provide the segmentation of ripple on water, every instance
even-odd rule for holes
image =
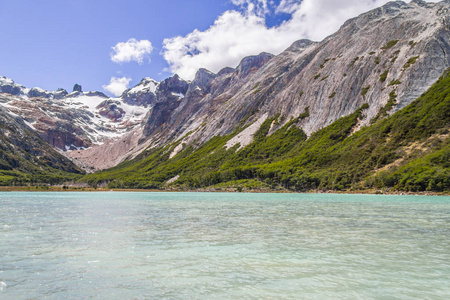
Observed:
[[[325,298],[340,299],[363,298],[422,298],[435,299],[450,298],[450,197],[399,197],[348,195],[160,193],[0,193],[0,299],[31,298],[64,298],[68,297],[89,298],[150,298],[154,299],[217,298]]]

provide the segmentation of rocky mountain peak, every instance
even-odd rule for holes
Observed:
[[[148,77],[145,77],[135,86],[129,89],[125,90],[122,94],[121,98],[127,103],[131,105],[144,106],[149,106],[153,105],[156,100],[156,92],[160,83]]]
[[[426,7],[427,7],[428,3],[422,0],[413,0],[409,3],[413,3],[419,6]]]
[[[285,50],[288,52],[297,52],[305,49],[315,43],[315,42],[312,41],[307,39],[300,39],[302,40],[295,41],[292,45]]]
[[[82,90],[82,86],[78,84],[75,84],[73,88],[73,92],[81,92],[79,93],[83,92]]]
[[[7,93],[13,95],[23,95],[25,92],[25,87],[21,85],[15,83],[12,79],[2,76],[0,76],[0,93]]]
[[[274,55],[267,53],[264,52],[260,54],[253,56],[249,56],[242,59],[240,63],[236,69],[239,76],[241,77],[245,77],[252,72],[253,72],[259,69],[267,63]]]
[[[67,96],[68,94],[68,93],[65,89],[61,88],[58,88],[56,92],[54,94],[54,98],[57,99],[61,99]]]
[[[98,91],[88,91],[90,92],[85,92],[84,95],[87,96],[95,96],[105,98],[110,98],[103,93]]]
[[[31,89],[30,90],[28,93],[28,97],[37,97],[46,98],[48,99],[53,97],[53,92],[52,92],[45,90],[42,89],[38,87],[35,87]]]
[[[142,79],[141,80],[138,85],[142,85],[146,86],[152,83],[156,85],[159,83],[155,80],[149,77],[146,77]]]
[[[182,79],[176,74],[161,82],[159,86],[158,91],[162,93],[171,92],[175,93],[186,94],[187,91],[189,87],[189,83],[186,81]]]
[[[197,71],[197,72],[193,81],[191,82],[190,86],[191,90],[193,88],[197,88],[197,87],[203,90],[207,88],[208,84],[216,77],[216,75],[208,70],[203,68],[202,68]]]
[[[226,67],[222,69],[217,73],[217,77],[224,76],[222,75],[227,75],[235,71],[236,70],[230,67]]]

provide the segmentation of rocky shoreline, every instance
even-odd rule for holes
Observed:
[[[330,190],[312,190],[304,192],[299,192],[282,189],[277,189],[273,190],[269,189],[249,189],[229,188],[213,188],[191,189],[179,189],[175,188],[161,189],[112,189],[104,187],[95,188],[91,187],[56,186],[0,186],[0,192],[80,192],[178,192],[201,193],[287,193],[327,194],[346,194],[387,195],[422,196],[450,196],[450,192],[432,192],[426,191],[416,192],[396,191],[376,190],[372,189],[362,190],[346,190],[342,191]]]

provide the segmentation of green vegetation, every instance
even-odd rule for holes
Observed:
[[[324,61],[320,66],[321,69],[324,68],[325,64],[331,59],[329,58],[325,59]]]
[[[371,87],[370,84],[369,86],[363,87],[361,91],[361,95],[364,96],[365,96]]]
[[[12,170],[0,170],[0,186],[30,186],[47,185],[51,185],[62,184],[63,182],[72,181],[79,179],[83,175],[52,169],[54,170],[42,170],[38,171],[36,170],[23,172]]]
[[[301,92],[300,90],[299,97],[300,99],[304,93],[303,89]]]
[[[252,94],[256,94],[260,92],[261,89],[260,88],[258,89],[260,83],[256,83],[251,90],[252,92]]]
[[[320,81],[322,81],[326,80],[329,76],[329,75],[322,77]]]
[[[400,50],[395,51],[390,57],[391,57],[391,63],[394,63],[398,57],[398,55],[400,52]]]
[[[280,123],[281,116],[275,116],[266,120],[255,134],[253,143],[238,150],[238,145],[228,150],[223,145],[243,128],[238,129],[230,135],[215,137],[197,149],[190,146],[169,160],[170,151],[175,145],[149,150],[133,160],[124,163],[112,169],[85,176],[82,180],[92,184],[107,183],[109,187],[142,188],[167,188],[166,181],[179,175],[178,179],[169,186],[181,189],[206,188],[218,189],[231,188],[237,190],[283,189],[296,191],[319,190],[344,190],[375,189],[407,191],[432,191],[437,192],[450,190],[450,142],[448,138],[450,123],[450,76],[447,72],[440,80],[418,99],[405,108],[390,116],[384,117],[396,102],[395,90],[390,93],[390,99],[372,125],[353,132],[369,105],[364,105],[353,113],[314,133],[307,139],[305,134],[298,126],[301,119],[309,116],[309,107],[297,118],[293,118],[269,135],[269,131],[276,123]]]
[[[354,58],[350,64],[350,67],[353,67],[355,63],[359,60],[359,57],[358,56]]]
[[[378,64],[380,63],[380,58],[379,57],[375,57],[375,63]]]
[[[304,112],[299,115],[298,118],[300,120],[302,120],[308,118],[310,115],[309,106],[307,106],[304,111]]]
[[[386,79],[388,74],[388,71],[387,70],[380,75],[380,80],[381,82],[385,82]]]
[[[399,79],[394,79],[396,80],[392,80],[389,84],[388,86],[398,85],[402,83],[401,82]]]
[[[397,94],[396,96],[395,90],[394,90],[390,92],[388,101],[385,106],[381,107],[378,113],[371,121],[372,124],[379,120],[380,119],[385,117],[388,116],[388,112],[397,104],[396,100]]]
[[[320,73],[318,74],[317,74],[312,78],[317,79],[322,75]]]
[[[399,40],[392,40],[388,42],[382,47],[380,48],[383,50],[387,50],[393,47],[397,44]]]
[[[331,92],[333,93],[329,95],[329,98],[333,98],[336,94],[335,90],[334,92]]]
[[[20,129],[13,124],[5,122],[0,122],[0,186],[33,186],[51,184],[60,184],[66,181],[74,180],[80,178],[82,172],[69,161],[59,154],[30,130],[24,129],[24,132],[18,132]]]
[[[300,119],[309,115],[308,107],[299,117],[290,121],[270,136],[267,135],[272,123],[277,120],[278,116],[266,120],[254,135],[254,143],[236,152],[237,145],[231,149],[224,149],[225,143],[240,131],[227,136],[213,138],[201,147],[195,150],[190,147],[170,160],[167,158],[170,154],[169,147],[153,150],[132,161],[125,163],[110,170],[85,176],[85,180],[94,186],[108,181],[108,187],[125,188],[160,188],[164,186],[164,182],[177,175],[181,175],[177,183],[190,188],[194,188],[216,184],[220,182],[244,179],[240,174],[240,166],[244,166],[254,161],[261,161],[270,162],[277,159],[279,155],[290,150],[291,145],[306,140],[306,135],[295,125]],[[221,165],[224,172],[217,173]]]
[[[418,43],[413,41],[415,40],[411,40],[411,42],[410,40],[408,44],[410,45],[411,49],[412,48]]]
[[[420,56],[417,56],[413,57],[409,59],[408,60],[403,67],[403,70],[405,70],[410,67],[410,66],[416,62],[419,57]]]
[[[377,52],[373,51],[372,51],[368,54],[371,55],[373,55]]]

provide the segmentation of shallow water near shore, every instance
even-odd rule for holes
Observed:
[[[1,192],[0,200],[0,299],[82,299],[91,298],[114,299],[395,299],[450,299],[450,197],[310,194],[177,193],[130,193],[126,192],[84,193],[55,193]]]

